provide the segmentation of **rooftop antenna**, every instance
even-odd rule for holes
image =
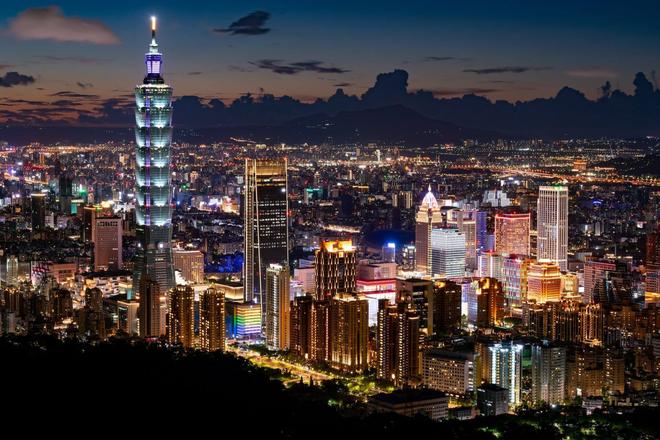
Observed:
[[[151,16],[151,22],[152,40],[156,41],[155,40],[156,36],[156,32],[157,22],[156,16]]]

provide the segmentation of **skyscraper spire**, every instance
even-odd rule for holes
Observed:
[[[172,110],[172,88],[166,84],[162,76],[162,57],[155,39],[156,25],[156,18],[151,16],[151,27],[152,37],[148,53],[145,54],[146,74],[142,83],[135,88],[136,108],[136,189],[136,237],[138,242],[133,283],[135,292],[141,285],[140,281],[143,277],[148,278],[157,284],[161,295],[166,294],[174,285],[174,275],[172,265],[171,240],[172,230],[171,177],[170,173],[172,128],[171,124]]]

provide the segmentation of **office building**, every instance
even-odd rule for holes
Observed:
[[[567,271],[568,233],[568,187],[557,185],[552,186],[541,186],[539,189],[539,195],[537,209],[537,257],[540,262],[553,262],[558,264],[561,271]]]
[[[465,272],[466,242],[465,237],[459,230],[450,228],[434,228],[431,233],[431,251],[432,255],[431,270],[431,275],[435,277],[446,278],[461,278],[465,276]]]
[[[304,359],[310,359],[312,351],[312,336],[314,297],[310,294],[294,298],[290,307],[290,346],[291,352]]]
[[[289,265],[288,220],[288,195],[287,158],[273,159],[246,159],[245,161],[245,189],[243,201],[244,229],[244,268],[243,272],[245,295],[245,301],[251,302],[256,296],[263,305],[266,271],[270,264]]]
[[[204,282],[204,254],[198,250],[193,250],[173,249],[173,259],[174,269],[180,272],[183,279],[190,283],[196,284],[200,284]]]
[[[333,297],[339,293],[353,293],[356,289],[356,253],[355,248],[350,240],[344,241],[323,241],[319,250],[316,251],[315,269],[316,289],[316,298],[320,300]]]
[[[558,264],[547,262],[540,262],[538,263],[532,263],[528,266],[527,273],[527,300],[539,303],[544,303],[548,301],[559,301],[561,298],[561,272]]]
[[[477,223],[478,211],[471,209],[465,209],[461,210],[453,209],[447,213],[447,226],[457,229],[464,235],[466,244],[466,266],[473,271],[477,266]]]
[[[95,237],[94,246],[94,271],[115,270],[120,270],[123,266],[122,224],[122,219],[118,217],[102,217],[95,219],[95,226],[94,233]]]
[[[266,275],[265,306],[266,310],[265,317],[265,328],[266,344],[270,350],[287,350],[290,345],[290,284],[289,267],[276,264],[271,264],[266,270]]]
[[[234,301],[225,301],[227,320],[227,337],[231,339],[245,340],[256,339],[262,334],[262,314],[260,305],[252,302]]]
[[[432,276],[432,261],[433,261],[431,240],[432,232],[435,228],[441,227],[443,222],[440,207],[429,186],[428,191],[424,198],[416,216],[415,239],[415,270],[425,275]]]
[[[495,215],[495,252],[506,255],[511,254],[523,256],[530,256],[530,213],[504,213]]]
[[[526,301],[528,295],[527,291],[528,285],[528,280],[527,276],[528,270],[531,260],[525,257],[514,255],[510,255],[504,259],[502,269],[504,294],[509,306],[516,306],[520,305],[522,301]]]
[[[172,226],[171,173],[170,175],[172,127],[172,88],[165,84],[162,75],[162,56],[156,42],[156,20],[152,17],[152,40],[145,58],[147,71],[142,84],[135,87],[136,108],[135,112],[136,166],[135,172],[136,234],[137,247],[134,267],[133,290],[137,291],[144,274],[157,283],[162,294],[166,293],[175,286],[171,247]]]

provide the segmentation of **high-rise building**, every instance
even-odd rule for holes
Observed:
[[[646,243],[647,247],[646,257],[645,300],[645,304],[660,304],[660,222],[657,226],[655,231],[648,234]]]
[[[466,244],[465,237],[459,230],[451,228],[434,228],[431,233],[431,248],[432,250],[431,275],[443,278],[461,278],[465,276],[465,270]]]
[[[565,347],[551,345],[546,342],[532,345],[531,350],[531,373],[532,379],[531,396],[531,400],[536,406],[544,402],[548,404],[562,404],[565,398],[566,390],[565,378],[566,376],[566,351]]]
[[[6,263],[6,274],[5,281],[8,286],[16,286],[18,283],[18,268],[19,264],[17,256],[13,255],[8,255]]]
[[[490,381],[508,390],[509,404],[513,406],[517,406],[521,403],[522,379],[522,358],[523,344],[509,341],[489,345],[490,363]]]
[[[140,336],[145,337],[158,337],[165,334],[166,325],[164,312],[166,301],[166,296],[161,293],[158,283],[147,274],[143,274],[138,287],[139,303],[139,326]]]
[[[42,193],[36,193],[31,195],[31,226],[33,232],[40,232],[45,230],[46,222],[46,195]]]
[[[316,283],[316,298],[320,300],[331,297],[339,293],[351,293],[355,292],[356,286],[356,253],[355,248],[350,240],[345,241],[323,241],[319,250],[316,251],[315,275]]]
[[[170,344],[179,344],[185,348],[192,348],[194,345],[194,289],[190,286],[178,286],[170,291],[168,303],[167,326],[167,339]]]
[[[530,263],[527,272],[527,299],[539,303],[544,303],[548,301],[559,301],[561,298],[561,272],[558,264],[549,262]]]
[[[504,294],[503,290],[502,283],[493,278],[482,278],[477,281],[476,292],[476,301],[477,305],[476,322],[477,327],[485,328],[493,326],[503,318],[504,318],[505,304]]]
[[[244,225],[244,278],[245,300],[252,301],[256,295],[262,304],[265,287],[266,270],[270,264],[282,264],[288,266],[289,262],[288,223],[288,197],[287,159],[245,159],[245,190],[243,203]]]
[[[488,416],[495,416],[508,413],[509,397],[509,391],[505,388],[498,385],[489,383],[481,386],[477,389],[477,406],[481,415]]]
[[[290,347],[292,352],[301,358],[310,359],[312,351],[312,336],[314,297],[310,294],[303,296],[297,297],[291,302],[290,337]]]
[[[542,262],[547,261],[557,263],[562,271],[567,271],[568,231],[568,202],[569,196],[567,187],[558,185],[551,186],[541,186],[539,189],[539,195],[537,209],[537,254],[538,260]]]
[[[429,388],[445,392],[451,395],[458,396],[470,396],[475,390],[476,383],[475,381],[476,365],[474,353],[449,351],[437,349],[431,349],[423,351],[422,364],[422,381],[423,385]]]
[[[342,293],[334,296],[330,301],[329,335],[330,343],[330,362],[332,367],[347,372],[363,372],[368,366],[368,342],[369,338],[368,315],[368,300],[351,295]]]
[[[388,299],[379,300],[377,335],[377,377],[383,380],[392,381],[398,386],[407,385],[420,377],[420,357],[419,342],[420,338],[418,313],[405,302],[400,302],[395,305],[390,305]]]
[[[420,317],[420,329],[425,330],[427,334],[432,334],[434,330],[433,319],[433,312],[434,308],[433,303],[434,284],[432,280],[415,278],[408,279],[396,279],[396,285],[397,301],[404,301],[409,304],[416,310]]]
[[[183,278],[190,283],[199,284],[204,283],[204,254],[198,250],[193,250],[173,249],[173,259],[174,269],[180,271]]]
[[[589,260],[584,263],[584,281],[583,302],[588,303],[594,302],[596,292],[598,287],[604,283],[607,277],[607,272],[616,270],[616,265],[614,262],[591,260]]]
[[[504,259],[502,269],[504,293],[508,303],[511,306],[517,306],[523,301],[527,301],[527,284],[528,286],[527,273],[531,260],[522,256],[510,255]]]
[[[503,270],[503,266],[505,257],[501,254],[491,251],[484,251],[479,254],[477,258],[478,260],[478,270],[477,272],[479,277],[486,277],[498,279],[500,281],[504,279]]]
[[[288,266],[284,266],[277,264],[271,264],[266,270],[265,308],[266,306],[265,321],[265,329],[266,343],[268,347],[273,350],[287,350],[290,346],[290,279]]]
[[[212,287],[206,290],[200,295],[199,306],[199,329],[200,349],[208,351],[224,351],[225,347],[226,328],[225,325],[225,300],[223,291]]]
[[[464,209],[462,210],[454,209],[449,211],[447,217],[447,225],[457,229],[464,235],[466,243],[466,266],[472,270],[476,269],[477,265],[477,217],[478,211],[471,209]]]
[[[72,189],[73,189],[72,180],[71,176],[64,173],[59,176],[59,196],[60,210],[63,214],[67,215],[71,214],[71,202],[73,198],[73,194]]]
[[[175,286],[171,247],[172,225],[171,176],[170,172],[172,127],[172,88],[165,84],[162,75],[162,55],[159,51],[156,41],[156,19],[152,16],[152,41],[145,56],[146,72],[143,83],[135,87],[136,111],[135,109],[136,125],[135,129],[136,145],[135,193],[136,199],[136,237],[137,245],[133,281],[133,291],[137,290],[143,274],[148,274],[153,281],[157,282],[161,293],[166,293]]]
[[[432,263],[433,259],[432,252],[431,239],[432,231],[436,228],[441,227],[443,222],[440,207],[429,186],[428,191],[423,200],[416,217],[415,242],[415,270],[425,275],[432,275]]]
[[[441,333],[448,333],[460,329],[461,325],[462,286],[450,280],[439,280],[434,283],[434,288],[432,305],[433,323],[432,333],[437,335]]]
[[[103,217],[95,219],[94,263],[94,271],[111,270],[118,270],[122,268],[123,264],[122,253],[123,255],[122,236],[122,219],[119,217]]]
[[[525,256],[530,256],[530,213],[504,213],[495,215],[495,252],[502,254],[511,254]]]

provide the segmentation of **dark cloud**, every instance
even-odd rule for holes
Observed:
[[[89,64],[106,63],[112,60],[106,59],[93,57],[79,56],[64,56],[42,55],[35,55],[32,57],[43,63],[70,63]]]
[[[531,71],[535,71],[550,70],[550,67],[541,67],[519,66],[504,66],[502,67],[487,68],[477,69],[464,69],[463,72],[468,73],[473,73],[481,75],[493,74],[508,73],[523,73]]]
[[[608,69],[596,68],[585,68],[581,69],[574,69],[566,70],[565,73],[569,76],[581,78],[614,78],[618,76],[618,74],[612,70]]]
[[[13,71],[11,72],[7,72],[4,76],[0,76],[0,87],[11,87],[19,85],[27,85],[31,84],[35,82],[35,78],[31,76],[18,73],[18,72]]]
[[[52,94],[49,96],[54,96],[70,98],[83,99],[87,99],[94,100],[99,99],[99,95],[93,94],[86,94],[69,91],[60,91]]]
[[[352,83],[345,82],[341,82],[343,83],[334,84],[334,87],[349,87],[353,85]]]
[[[192,72],[188,72],[187,74],[192,76],[196,76],[201,75],[204,73],[200,71],[194,71]]]
[[[38,8],[31,8],[22,12],[16,17],[10,20],[8,33],[16,38],[27,40],[52,40],[60,42],[75,42],[108,45],[113,44],[118,44],[120,41],[116,34],[106,25],[100,21],[78,17],[66,17],[59,6],[50,6]]]
[[[264,34],[270,31],[270,29],[263,26],[270,17],[270,13],[263,11],[255,11],[232,23],[228,28],[218,28],[214,29],[214,32],[223,33],[227,33],[233,35],[259,35]]]
[[[490,88],[480,88],[476,87],[474,88],[448,89],[435,89],[430,91],[434,96],[438,96],[442,97],[447,96],[461,96],[473,94],[480,94],[478,95],[488,94],[501,91],[500,89]]]
[[[281,60],[273,59],[264,59],[249,63],[261,69],[266,69],[278,74],[293,75],[303,72],[310,72],[336,74],[341,74],[349,72],[349,70],[330,66],[323,66],[324,62],[313,60],[290,63],[286,63]]]
[[[93,87],[93,85],[92,83],[80,82],[76,82],[76,85],[81,88],[84,89]]]
[[[463,57],[445,56],[428,56],[422,59],[422,61],[428,62],[432,62],[453,61],[466,61],[470,59],[468,58]]]

